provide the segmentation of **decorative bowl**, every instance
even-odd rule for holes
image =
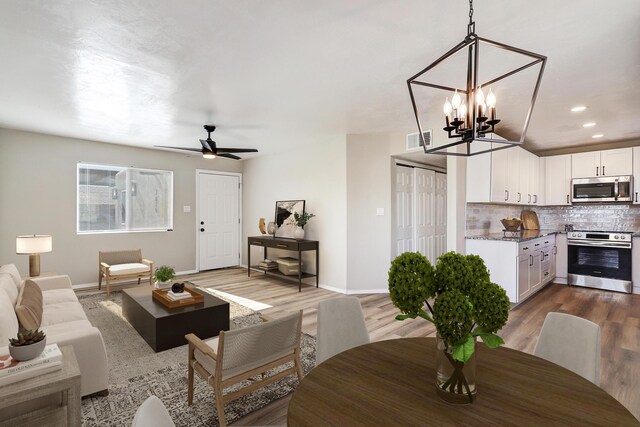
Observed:
[[[46,346],[46,337],[38,342],[28,345],[21,346],[17,346],[9,345],[9,352],[12,358],[18,361],[27,361],[35,358],[42,353]]]
[[[510,231],[513,232],[518,231],[522,223],[522,221],[518,219],[502,219],[501,222],[505,228],[506,231]]]

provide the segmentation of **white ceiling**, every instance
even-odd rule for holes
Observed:
[[[0,0],[0,126],[94,140],[142,146],[167,145],[194,147],[205,134],[201,127],[205,122],[219,125],[214,137],[220,146],[258,148],[261,153],[277,152],[293,142],[303,143],[307,133],[416,132],[405,81],[465,37],[469,3],[463,0],[377,1],[352,0],[298,1],[201,0],[197,1],[152,0],[140,1],[64,0],[48,1]],[[607,141],[640,139],[640,24],[640,0],[564,0],[482,0],[475,3],[476,31],[481,36],[548,56],[548,62],[528,134],[528,147],[535,151]],[[590,107],[583,113],[570,113],[569,108],[580,103]],[[501,97],[500,111],[511,111],[509,96]],[[597,127],[583,130],[582,122],[597,121]],[[602,140],[591,140],[594,133],[605,134]],[[440,103],[434,111],[441,115]]]

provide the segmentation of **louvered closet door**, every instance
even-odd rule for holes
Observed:
[[[396,165],[396,184],[395,188],[396,210],[396,222],[395,226],[396,246],[396,255],[415,250],[414,239],[413,205],[414,193],[413,168]]]
[[[428,258],[431,263],[435,263],[437,257],[435,240],[436,236],[436,210],[435,206],[436,180],[436,172],[424,169],[414,168],[415,184],[415,220],[416,250]]]
[[[447,190],[447,178],[446,174],[440,173],[435,173],[435,202],[434,206],[435,214],[434,250],[435,260],[446,251],[447,210],[446,212],[447,198],[446,199]]]

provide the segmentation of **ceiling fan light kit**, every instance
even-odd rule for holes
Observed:
[[[429,88],[452,92],[451,102],[447,96],[442,110],[445,116],[443,129],[449,138],[456,140],[433,148],[421,140],[425,153],[432,154],[463,156],[471,156],[521,145],[524,141],[539,88],[546,61],[546,56],[541,55],[480,37],[475,32],[475,23],[473,19],[473,0],[469,0],[469,21],[466,38],[428,66],[407,80],[412,106],[421,139],[423,134],[423,127],[421,123],[421,117],[424,111],[419,108],[416,101],[417,91]],[[533,66],[540,66],[520,138],[516,140],[499,140],[488,138],[488,134],[496,131],[496,125],[501,122],[497,115],[497,98],[492,90],[491,85]],[[500,75],[485,82],[479,82],[480,45],[494,47],[526,57],[527,63]],[[466,81],[464,87],[458,87],[433,83],[428,81],[434,68],[465,49],[467,50],[467,58]],[[493,142],[490,149],[471,150],[473,141]],[[448,150],[462,145],[465,149],[461,153],[458,149]]]
[[[235,155],[230,153],[239,153],[258,152],[258,149],[244,148],[228,148],[218,147],[215,141],[211,139],[211,134],[217,127],[213,125],[203,125],[204,129],[208,132],[208,136],[206,140],[199,139],[202,146],[201,148],[190,148],[166,146],[154,146],[160,148],[166,148],[182,150],[196,152],[200,152],[205,159],[214,159],[218,157],[222,157],[237,160],[241,160],[241,157]]]

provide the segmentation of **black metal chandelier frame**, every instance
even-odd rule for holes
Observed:
[[[426,154],[435,154],[459,156],[471,156],[518,146],[523,144],[540,85],[547,58],[542,55],[480,37],[475,32],[475,23],[473,19],[473,6],[470,0],[469,22],[465,39],[428,66],[407,80],[408,87],[421,142]],[[501,121],[479,115],[475,104],[474,95],[477,89],[488,86],[538,64],[541,64],[521,135],[519,141],[490,139],[486,137],[487,133],[495,132],[495,125]],[[443,129],[448,134],[448,138],[460,140],[429,149],[423,138],[423,131],[415,99],[412,85],[429,87],[446,91],[458,92],[466,96],[467,114],[466,121],[456,118]],[[481,43],[482,43],[532,58],[534,60],[486,82],[478,84],[478,69]],[[466,88],[458,88],[440,85],[420,80],[423,76],[439,64],[466,48],[468,50]],[[491,148],[473,152],[471,146],[473,141],[480,141],[491,142]],[[461,145],[466,144],[466,152],[461,152],[447,149]],[[463,123],[471,124],[469,128],[460,128]]]

